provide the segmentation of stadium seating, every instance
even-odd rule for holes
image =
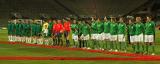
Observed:
[[[0,18],[7,19],[12,16],[12,13],[18,13],[23,16],[27,16],[33,18],[39,18],[41,14],[45,14],[49,16],[67,16],[72,14],[73,16],[74,14],[81,15],[89,15],[87,16],[96,15],[102,16],[107,15],[122,15],[127,13],[131,11],[148,1],[149,0],[1,0],[0,3]],[[5,21],[4,23],[6,23]]]

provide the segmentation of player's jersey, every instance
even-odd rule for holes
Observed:
[[[11,23],[8,23],[7,27],[8,31],[8,35],[11,35]]]
[[[15,24],[15,30],[17,31],[15,31],[17,36],[18,36],[20,31],[19,27],[19,23]]]
[[[121,22],[121,23],[118,24],[118,34],[125,34],[126,32],[126,24]]]
[[[52,33],[56,33],[57,31],[57,24],[54,24],[52,28]]]
[[[128,27],[129,35],[131,36],[135,35],[135,24],[133,23],[131,24],[129,24]]]
[[[42,28],[40,24],[36,24],[36,32],[38,36],[41,32]]]
[[[113,22],[111,22],[110,27],[110,34],[113,35],[117,35],[117,31],[118,27],[117,29],[117,23]]]
[[[25,31],[26,24],[24,23],[22,23],[22,35],[25,36],[25,33],[26,29]]]
[[[83,24],[81,23],[79,24],[78,25],[78,35],[81,35],[82,34],[82,30]]]
[[[63,25],[60,23],[55,26],[57,26],[56,31],[59,32],[63,32]]]
[[[71,24],[72,33],[78,35],[78,25],[76,24]]]
[[[91,25],[91,33],[93,34],[97,33],[97,26],[95,21],[93,21]]]
[[[26,24],[25,31],[25,36],[29,36],[27,37],[31,36],[31,25],[30,24]]]
[[[144,24],[140,22],[138,22],[137,24],[136,22],[135,29],[135,34],[138,35],[144,33]]]
[[[12,35],[16,34],[15,33],[15,29],[14,31],[15,27],[14,23],[11,23],[10,26],[10,30]]]
[[[148,35],[154,35],[155,33],[155,25],[154,21],[149,21],[145,23],[145,34]]]
[[[48,29],[48,30],[52,30],[53,24],[53,22],[49,22]]]
[[[110,21],[106,21],[108,22],[104,22],[104,33],[109,33],[110,31]]]
[[[84,24],[83,23],[82,30],[82,34],[84,35],[88,35],[90,33],[89,26],[90,25]]]
[[[47,28],[48,30],[49,24],[47,22],[43,24],[42,31],[46,30]]]
[[[103,22],[97,22],[97,31],[99,34],[103,32],[103,27],[104,29],[103,25]]]
[[[64,30],[68,32],[70,32],[71,28],[69,27],[71,26],[69,21],[68,21],[64,23]]]

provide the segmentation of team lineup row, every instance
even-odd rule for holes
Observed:
[[[9,41],[16,41],[30,43],[37,44],[41,44],[59,46],[63,46],[65,41],[65,46],[70,47],[78,47],[86,49],[96,49],[112,51],[116,51],[126,52],[128,47],[127,46],[129,41],[133,49],[133,52],[136,53],[150,54],[150,52],[153,56],[155,51],[154,48],[155,26],[155,24],[153,20],[152,22],[152,17],[148,16],[147,15],[145,23],[142,22],[141,17],[136,17],[134,20],[134,17],[130,17],[126,19],[129,19],[127,20],[128,24],[127,25],[124,21],[124,17],[120,17],[118,21],[113,17],[108,18],[104,17],[103,19],[95,18],[92,17],[92,18],[79,21],[78,19],[78,21],[74,19],[66,18],[68,19],[60,19],[46,20],[41,23],[40,21],[30,20],[25,19],[19,20],[16,19],[9,21],[8,26],[8,35]],[[70,37],[71,38],[73,39],[73,42],[71,43]],[[71,37],[69,36],[72,35]]]

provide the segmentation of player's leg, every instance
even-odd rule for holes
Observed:
[[[150,35],[148,36],[151,49],[151,55],[155,55],[155,46],[154,39],[154,35]]]
[[[113,37],[114,41],[114,45],[113,43],[114,47],[115,52],[119,51],[118,50],[118,40],[117,35],[114,35],[114,39]]]
[[[144,53],[145,52],[145,48],[144,37],[143,36],[145,35],[141,34],[140,35],[140,41],[141,49],[141,53]]]

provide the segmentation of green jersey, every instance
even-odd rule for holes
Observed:
[[[104,22],[104,33],[109,33],[110,31],[110,21],[106,21],[108,22]]]
[[[145,34],[148,35],[154,35],[155,33],[155,25],[154,21],[149,21],[145,23]]]
[[[135,29],[135,34],[138,35],[143,33],[144,31],[144,24],[140,22],[138,22],[137,24],[136,22]]]
[[[90,30],[89,29],[89,25],[85,24],[83,24],[82,29],[82,34],[85,35],[89,35]]]
[[[15,30],[17,36],[18,35],[19,35],[20,30],[19,27],[19,23],[17,23],[16,25],[15,23],[15,28],[16,32]]]
[[[25,31],[27,30],[25,30],[26,24],[24,23],[22,23],[22,35],[24,36],[25,35]]]
[[[29,36],[27,37],[31,36],[31,28],[30,24],[24,24],[26,25],[25,28],[25,36]]]
[[[8,23],[7,27],[8,31],[8,35],[11,35],[11,23]]]
[[[41,33],[42,27],[40,24],[36,24],[36,31],[37,35]]]
[[[83,24],[81,23],[82,24],[78,24],[78,35],[81,35],[82,34],[82,30]]]
[[[71,24],[72,33],[78,35],[78,25],[76,24]]]
[[[118,27],[117,29],[117,23],[113,22],[111,22],[110,27],[110,34],[113,35],[117,35],[117,31]]]
[[[32,36],[36,36],[36,23],[35,25],[34,23],[30,25],[31,29],[31,32]]]
[[[103,27],[104,29],[103,25],[103,22],[97,22],[97,31],[99,34],[103,32]]]
[[[97,29],[96,22],[94,20],[91,25],[91,33],[93,34],[97,33]]]
[[[125,34],[126,32],[126,24],[121,22],[118,24],[118,34]]]
[[[15,25],[16,24],[12,23],[10,25],[10,30],[12,35],[16,34],[15,33],[15,29],[14,31],[15,27]]]
[[[133,23],[131,24],[129,24],[128,27],[129,35],[133,36],[134,34],[135,36],[135,24]]]

